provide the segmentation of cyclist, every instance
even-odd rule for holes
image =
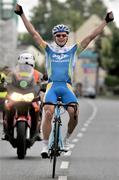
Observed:
[[[94,38],[102,32],[104,28],[107,24],[108,23],[114,19],[113,14],[112,12],[107,13],[106,17],[105,18],[97,28],[89,35],[80,42],[79,42],[75,44],[71,47],[67,47],[66,45],[70,31],[69,27],[63,24],[57,25],[52,29],[52,33],[55,43],[55,45],[50,45],[45,41],[42,39],[41,35],[37,32],[33,26],[28,20],[25,15],[21,6],[17,4],[16,6],[15,13],[20,16],[26,28],[33,38],[38,44],[39,46],[45,50],[46,54],[46,65],[48,76],[48,82],[46,93],[44,98],[44,102],[56,103],[57,102],[57,98],[60,96],[63,103],[67,103],[74,104],[78,105],[77,99],[72,90],[71,83],[71,81],[73,69],[75,65],[75,56],[77,52],[79,53],[83,51]],[[43,121],[42,127],[43,135],[43,148],[41,152],[41,156],[44,158],[48,158],[48,140],[51,129],[51,122],[54,111],[54,105],[51,105],[45,104],[44,108]],[[69,119],[67,132],[65,140],[66,139],[67,141],[74,130],[77,124],[78,120],[78,109],[75,113],[75,109],[69,107],[67,110],[69,114]]]

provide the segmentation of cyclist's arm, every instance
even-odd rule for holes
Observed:
[[[26,28],[36,42],[36,43],[42,47],[46,47],[47,43],[47,42],[43,40],[40,34],[36,31],[34,27],[31,23],[27,18],[28,17],[26,17],[24,12],[21,13],[23,14],[20,14],[22,20]],[[19,12],[20,11],[20,7],[23,8],[21,6],[17,4],[16,7],[15,12]]]
[[[107,14],[105,18],[105,20],[103,20],[101,24],[89,35],[81,41],[81,46],[84,50],[86,48],[91,41],[95,38],[97,38],[95,37],[102,33],[104,28],[107,24],[109,22],[113,21],[114,17],[113,18],[113,14],[114,13],[111,12],[107,13]]]
[[[102,32],[107,23],[105,22],[107,21],[103,21],[100,26],[99,26],[89,35],[80,42],[81,44],[81,46],[84,50],[92,40]]]

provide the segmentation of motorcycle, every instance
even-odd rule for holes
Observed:
[[[17,148],[17,153],[18,159],[24,159],[27,151],[27,148],[30,148],[38,139],[38,132],[39,134],[37,127],[38,127],[39,115],[40,106],[38,102],[41,99],[38,95],[39,91],[38,88],[35,88],[36,85],[35,85],[33,73],[33,69],[31,66],[24,64],[19,64],[16,68],[15,72],[12,74],[8,81],[7,90],[8,93],[7,98],[5,102],[5,114],[3,122],[3,125],[5,133],[5,140],[9,141],[13,148]]]

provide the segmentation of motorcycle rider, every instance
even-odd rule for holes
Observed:
[[[36,84],[38,84],[34,87],[37,89],[35,90],[39,92],[40,98],[41,99],[40,104],[40,115],[38,123],[38,131],[40,132],[41,121],[42,117],[42,104],[46,88],[47,84],[47,82],[48,78],[47,73],[42,74],[42,73],[35,69],[35,58],[33,54],[28,52],[27,50],[26,52],[22,52],[19,56],[18,59],[18,63],[22,63],[27,64],[33,67],[34,69],[34,78]],[[39,136],[40,138],[40,135]]]
[[[35,58],[33,54],[26,51],[27,52],[23,52],[19,55],[18,59],[18,63],[26,64],[32,66],[34,70],[33,75],[34,73],[34,79],[36,84],[35,87],[36,92],[40,95],[41,100],[40,103],[40,109],[39,120],[37,125],[37,129],[39,133],[40,133],[41,117],[42,112],[40,111],[42,110],[41,105],[42,100],[44,96],[44,92],[40,91],[41,88],[40,87],[41,82],[43,78],[43,74],[37,70],[35,68]],[[39,134],[36,136],[38,136],[37,140],[41,140],[40,134]]]
[[[47,83],[47,75],[45,72],[44,74],[39,71],[35,69],[35,58],[33,54],[26,51],[27,52],[23,52],[19,55],[18,59],[18,63],[22,63],[27,64],[33,67],[34,69],[34,77],[35,83],[39,86],[41,91],[40,90],[40,94],[41,100],[43,100],[44,94],[44,90],[41,86],[42,83],[43,85],[43,81],[45,83]]]
[[[20,54],[18,58],[18,63],[28,64],[29,65],[33,67],[34,69],[34,79],[37,84],[39,84],[41,81],[41,79],[43,75],[42,73],[35,69],[35,58],[31,53],[27,52],[24,52]]]

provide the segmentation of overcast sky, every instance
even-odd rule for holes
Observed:
[[[106,5],[107,5],[108,9],[108,11],[112,11],[111,10],[113,11],[115,20],[114,20],[118,27],[119,27],[119,0],[103,0]],[[30,9],[31,9],[35,6],[37,5],[38,0],[32,0],[32,3],[31,0],[18,0],[18,3],[22,5],[25,13],[28,18],[30,14]],[[18,30],[20,32],[26,32],[26,30],[20,18],[19,17]],[[61,0],[63,1],[65,0]]]

